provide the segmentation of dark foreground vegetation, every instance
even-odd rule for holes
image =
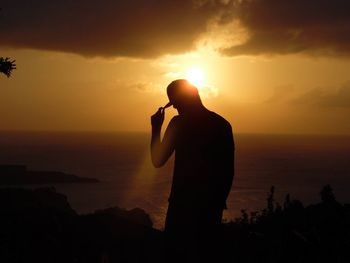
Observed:
[[[13,70],[13,69],[17,69],[16,68],[15,60],[11,60],[10,58],[6,57],[7,58],[0,57],[0,73],[2,73],[6,75],[8,77],[10,77]]]
[[[231,222],[224,223],[214,236],[210,236],[209,243],[204,250],[197,246],[197,252],[191,253],[191,261],[186,261],[187,254],[182,254],[177,257],[166,251],[163,233],[153,228],[151,218],[141,209],[126,210],[115,207],[80,216],[71,208],[64,195],[58,193],[52,188],[41,188],[36,190],[5,188],[0,189],[0,262],[165,262],[197,262],[201,262],[209,250],[214,262],[350,262],[350,205],[343,205],[336,201],[330,186],[325,186],[321,192],[321,203],[305,206],[299,200],[292,200],[288,195],[281,206],[274,199],[274,188],[272,187],[267,199],[267,206],[264,210],[248,214],[244,209],[241,217]],[[203,237],[207,231],[203,229]],[[181,241],[177,245],[181,247]]]

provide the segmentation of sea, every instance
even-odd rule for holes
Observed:
[[[127,209],[142,208],[150,215],[155,228],[163,229],[172,179],[173,157],[169,160],[165,166],[157,169],[152,166],[150,158],[150,133],[102,132],[98,133],[88,132],[0,132],[0,164],[26,164],[29,170],[61,171],[79,176],[97,178],[100,183],[83,183],[25,186],[31,188],[54,186],[57,192],[65,194],[73,209],[82,214],[90,213],[96,210],[116,206]],[[228,208],[223,215],[228,222],[240,216],[243,208],[249,213],[266,208],[266,200],[271,187],[275,187],[275,201],[282,204],[287,193],[291,198],[300,200],[306,205],[320,201],[319,193],[323,186],[330,184],[338,201],[342,203],[350,203],[350,136],[332,135],[282,135],[260,134],[235,134],[236,155],[235,160],[235,174],[232,188],[227,201]]]

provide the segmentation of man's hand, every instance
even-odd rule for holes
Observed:
[[[154,128],[161,128],[162,125],[164,121],[165,112],[164,108],[160,107],[157,112],[153,115],[151,117],[151,123]]]

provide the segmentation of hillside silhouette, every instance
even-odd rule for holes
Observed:
[[[0,188],[0,229],[1,233],[0,262],[169,262],[163,244],[163,232],[152,227],[152,221],[145,211],[138,208],[127,210],[117,207],[99,210],[89,214],[79,215],[72,209],[64,195],[56,192],[54,188],[40,188],[35,190],[16,188]],[[305,206],[298,200],[291,199],[288,194],[281,206],[274,198],[274,187],[272,187],[267,199],[266,208],[259,211],[249,213],[244,209],[241,216],[232,221],[223,223],[215,237],[215,245],[209,249],[216,262],[350,262],[350,204],[342,204],[337,201],[331,188],[328,184],[321,190],[319,203]],[[198,259],[207,254],[205,250],[197,249]],[[186,255],[182,255],[182,262],[186,262]],[[210,235],[203,228],[203,235]]]
[[[65,173],[58,171],[48,171],[28,170],[25,165],[0,165],[0,185],[30,185],[37,184],[35,185],[43,184],[66,183],[97,183],[100,181],[94,178],[81,177],[71,174]]]

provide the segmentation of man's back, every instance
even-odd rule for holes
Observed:
[[[213,112],[204,109],[196,114],[187,116],[177,116],[172,120],[176,122],[175,144],[175,163],[172,188],[169,200],[179,206],[190,207],[193,209],[200,208],[217,208],[224,209],[227,196],[231,187],[234,170],[234,145],[231,126],[224,118]]]

